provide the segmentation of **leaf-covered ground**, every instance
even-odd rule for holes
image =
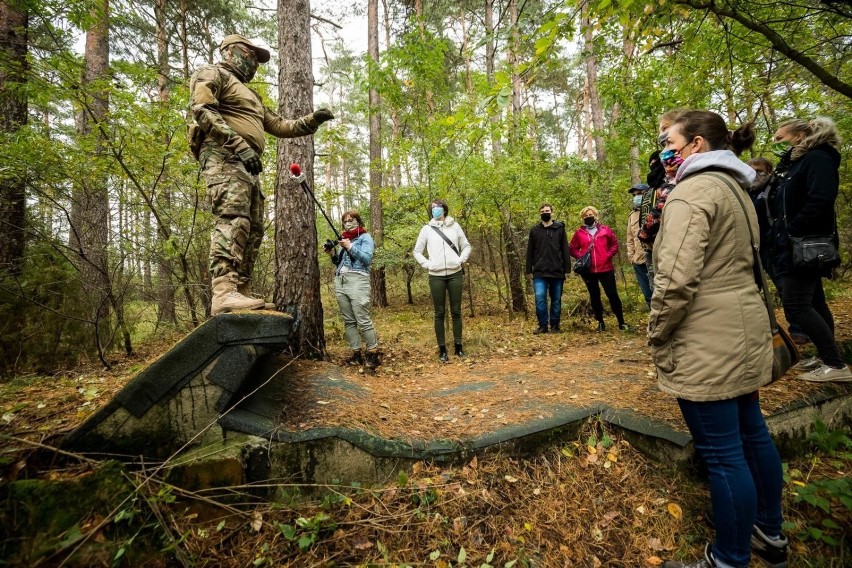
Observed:
[[[57,538],[50,556],[15,556],[19,564],[59,564],[83,540],[70,565],[110,565],[116,556],[128,565],[285,566],[375,565],[482,566],[654,566],[662,559],[696,553],[711,534],[701,520],[707,493],[701,484],[643,456],[592,419],[581,438],[524,460],[492,455],[452,469],[421,464],[411,473],[382,488],[324,488],[326,497],[311,501],[290,498],[308,488],[278,487],[273,502],[256,498],[257,488],[246,487],[193,496],[136,473],[127,476],[140,498],[123,501],[120,508],[94,510]],[[347,379],[359,383],[371,396],[339,405],[303,400],[291,426],[304,428],[317,423],[356,424],[386,436],[469,437],[528,417],[518,401],[566,399],[577,405],[598,401],[643,412],[683,428],[674,402],[654,388],[653,371],[641,332],[594,332],[587,321],[567,319],[560,335],[532,336],[533,325],[519,318],[508,323],[503,316],[479,316],[465,321],[467,359],[440,365],[434,353],[430,312],[395,308],[376,314],[386,361],[376,374],[352,367],[344,370]],[[2,484],[21,479],[85,478],[101,466],[62,455],[46,460],[49,447],[103,404],[139,370],[178,338],[146,345],[135,358],[118,361],[111,373],[86,365],[54,377],[22,376],[0,386],[0,432],[5,438],[2,454]],[[824,443],[835,454],[819,453],[790,463],[784,503],[795,553],[791,566],[848,566],[852,500],[848,481],[852,450],[842,439]],[[501,391],[485,395],[477,392],[441,397],[441,407],[426,407],[435,399],[417,395],[499,376],[509,377]],[[788,378],[762,392],[765,410],[773,409],[812,392],[815,386]],[[839,340],[852,338],[852,304],[842,299],[833,302]],[[338,323],[328,320],[331,359],[340,361],[346,354]],[[293,377],[295,394],[299,379],[320,371],[331,363],[302,361]],[[138,522],[139,538],[131,543],[132,532],[118,529]],[[642,316],[637,313],[632,323],[639,329]]]

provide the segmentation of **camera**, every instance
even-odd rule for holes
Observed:
[[[333,240],[327,238],[325,242],[322,246],[324,251],[328,252],[335,248],[336,244]]]

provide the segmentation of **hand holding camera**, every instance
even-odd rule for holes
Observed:
[[[330,239],[326,239],[325,243],[323,243],[322,247],[324,251],[328,254],[333,254],[334,250],[336,246],[336,243]]]

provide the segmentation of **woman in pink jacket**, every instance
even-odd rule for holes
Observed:
[[[589,206],[580,211],[583,223],[574,234],[570,242],[570,255],[575,258],[580,258],[592,247],[590,269],[581,275],[588,290],[595,317],[598,322],[598,331],[605,331],[605,324],[603,318],[603,309],[600,290],[601,285],[608,299],[612,312],[617,317],[619,330],[627,330],[623,315],[622,303],[618,294],[612,260],[617,254],[619,245],[617,238],[611,228],[597,222],[599,214],[596,208]]]

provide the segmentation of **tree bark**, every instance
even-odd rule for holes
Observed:
[[[369,104],[369,170],[371,230],[377,251],[383,244],[383,208],[381,192],[383,177],[381,126],[381,100],[376,86],[379,61],[378,18],[378,0],[368,0],[368,55],[371,64],[368,96]],[[382,265],[371,269],[371,291],[373,305],[385,308],[388,304],[386,286],[385,270]]]
[[[159,245],[157,249],[157,293],[158,321],[166,321],[177,324],[175,305],[175,289],[172,281],[173,265],[170,255],[174,252],[169,250],[168,241],[163,235],[172,233],[169,227],[158,232]],[[168,83],[169,71],[169,47],[166,29],[167,21],[167,0],[156,0],[155,7],[157,60],[158,64],[158,75],[157,79],[159,100],[164,107],[168,105],[170,95]],[[159,201],[161,212],[160,222],[166,222],[170,215],[171,191],[167,181],[163,186]],[[168,147],[170,142],[168,132],[163,139],[164,147]],[[193,305],[187,306],[192,311]]]
[[[107,152],[106,123],[108,119],[110,74],[109,67],[109,0],[100,0],[92,8],[92,26],[87,30],[84,57],[84,69],[80,91],[80,109],[76,118],[77,133],[80,138],[94,137],[94,167],[92,175],[75,186],[73,194],[70,245],[78,254],[79,268],[95,331],[96,346],[102,365],[111,368],[104,355],[110,339],[108,315],[110,306],[115,312],[117,324],[123,335],[125,348],[128,353],[132,352],[129,330],[124,320],[122,296],[115,293],[110,275],[108,254],[110,219],[108,184],[107,176],[102,170],[101,162]]]
[[[597,161],[602,164],[605,159],[605,151],[603,138],[604,124],[600,99],[597,87],[597,63],[594,49],[593,34],[587,4],[583,3],[581,11],[581,25],[584,29],[584,49],[586,53],[586,66],[588,81],[589,102],[591,110],[595,155]]]
[[[486,44],[486,76],[489,86],[494,82],[494,63],[496,47],[494,37],[493,12],[494,0],[485,0],[485,28],[487,41]],[[492,154],[492,159],[496,159],[501,154],[501,138],[499,128],[499,115],[493,111],[490,118],[492,126],[491,138]]]
[[[305,174],[309,186],[313,187],[314,171],[314,142],[311,136],[279,140],[277,150],[277,181],[275,191],[275,302],[279,309],[287,309],[299,322],[294,347],[307,357],[320,358],[325,356],[325,344],[319,274],[317,232],[313,202],[300,187],[287,176],[289,164],[298,163]],[[285,117],[303,116],[313,111],[313,80],[310,34],[310,2],[306,0],[278,0],[278,52],[282,55],[279,73],[279,114]]]
[[[26,59],[28,48],[28,11],[25,5],[5,1],[0,3],[0,52],[2,59],[0,66],[0,135],[4,138],[11,137],[27,123],[28,106],[24,88],[27,82],[28,65]],[[25,233],[24,228],[26,208],[25,188],[26,184],[25,170],[16,168],[12,171],[5,173],[0,180],[0,273],[5,272],[15,276],[21,273],[25,244]]]

